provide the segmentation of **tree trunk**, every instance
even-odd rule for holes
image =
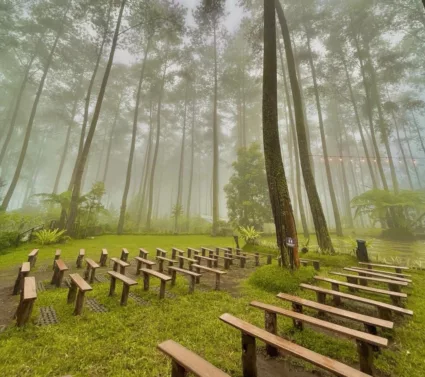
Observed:
[[[97,124],[100,113],[105,92],[110,73],[117,44],[120,26],[125,5],[127,0],[122,0],[118,18],[108,61],[97,100],[91,123],[81,156],[76,172],[74,186],[72,191],[72,195],[67,225],[67,231],[70,236],[74,233],[74,226],[78,211],[78,205],[80,194],[82,179],[84,173],[85,167]]]
[[[186,227],[188,233],[189,231],[190,215],[190,211],[192,196],[193,177],[194,171],[194,138],[195,122],[196,116],[195,118],[196,100],[196,92],[194,92],[194,96],[192,100],[192,114],[191,137],[191,160],[189,176],[188,194],[187,201],[186,214],[187,222]]]
[[[266,172],[270,199],[276,231],[276,237],[283,265],[293,268],[299,268],[298,245],[296,227],[283,164],[282,159],[279,135],[278,122],[277,91],[277,67],[276,30],[275,9],[274,0],[264,0],[264,49],[263,72],[263,99],[262,103],[263,123],[263,141]],[[295,247],[292,254],[287,259],[287,238],[292,238]]]
[[[144,78],[145,67],[148,54],[150,47],[150,39],[149,39],[146,46],[139,80],[136,98],[135,109],[134,114],[132,135],[126,178],[120,211],[119,222],[118,221],[117,234],[119,235],[123,233],[127,203],[127,199],[131,181],[131,177],[134,154],[137,133],[138,117],[140,102],[141,94],[141,90]]]
[[[408,149],[410,157],[414,163],[414,168],[416,177],[420,188],[422,188],[423,187],[421,181],[417,166],[416,165],[411,148],[409,139],[407,135],[407,132],[405,122],[402,122],[404,137],[405,135],[405,141],[407,144]]]
[[[44,86],[46,78],[52,62],[54,53],[64,28],[65,21],[71,2],[68,1],[64,14],[60,23],[60,28],[57,34],[45,65],[44,69],[35,98],[26,130],[23,143],[21,150],[20,155],[16,169],[10,185],[1,205],[0,209],[6,211],[18,182],[23,165],[26,155],[34,121],[38,107],[38,105]]]
[[[318,244],[321,249],[329,251],[333,253],[334,249],[329,234],[325,217],[323,211],[310,163],[310,152],[308,146],[307,135],[304,120],[303,104],[298,82],[295,63],[292,48],[289,31],[282,7],[279,0],[275,0],[276,8],[282,31],[283,38],[285,43],[285,49],[292,92],[295,114],[296,127],[300,156],[300,160],[305,186],[310,204],[310,207],[315,228]]]
[[[425,147],[424,143],[420,130],[418,123],[413,111],[411,110],[410,112],[412,116],[416,131],[418,135],[418,138],[420,142],[423,151],[425,154]]]

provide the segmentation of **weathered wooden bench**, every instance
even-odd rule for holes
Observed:
[[[122,248],[122,250],[120,258],[122,261],[127,262],[128,260],[129,252],[126,248]]]
[[[366,262],[359,262],[360,265],[366,265],[369,269],[373,269],[373,267],[380,267],[384,268],[395,269],[395,272],[398,273],[402,273],[402,270],[408,270],[409,268],[405,266],[396,266],[384,264],[378,264]]]
[[[28,260],[26,261],[30,262],[30,266],[31,268],[35,266],[39,250],[40,249],[33,249],[28,255]]]
[[[85,251],[84,249],[80,249],[79,252],[76,262],[76,267],[78,268],[82,268],[82,266],[83,260],[85,256]]]
[[[345,377],[370,377],[370,375],[362,372],[342,363],[322,355],[282,338],[271,332],[260,328],[231,315],[226,313],[218,318],[222,321],[241,331],[242,343],[242,367],[244,377],[248,377],[257,376],[256,353],[256,338],[266,343],[266,349],[269,356],[277,356],[279,351],[286,354],[306,361],[338,376]],[[271,329],[273,324],[271,324],[267,327]]]
[[[99,263],[101,267],[105,267],[106,265],[107,260],[108,256],[108,252],[107,249],[102,249],[101,252],[100,261]]]
[[[17,278],[15,282],[13,290],[12,295],[16,295],[22,291],[23,286],[25,278],[29,275],[30,269],[30,262],[24,262],[23,261],[22,266],[19,267]]]
[[[319,260],[315,260],[300,258],[300,261],[301,265],[306,266],[311,263],[313,266],[315,270],[319,271],[320,269],[320,262]]]
[[[256,301],[251,301],[250,305],[265,311],[265,325],[267,330],[274,334],[277,332],[277,315],[281,315],[292,319],[295,327],[302,331],[304,323],[339,335],[356,341],[361,372],[373,374],[373,355],[374,347],[388,347],[388,339],[372,334],[363,332],[339,325],[297,312]]]
[[[91,259],[87,258],[85,259],[86,263],[86,271],[85,269],[84,279],[87,280],[92,284],[94,281],[96,270],[96,269],[100,267],[99,264],[98,264],[94,261]]]
[[[198,274],[199,274],[201,270],[208,272],[215,273],[216,277],[215,286],[215,290],[219,290],[220,288],[220,279],[221,275],[226,274],[227,272],[216,269],[215,269],[197,264],[192,264],[191,266],[192,270],[195,269]],[[199,277],[197,277],[196,280],[197,283],[199,283]]]
[[[161,256],[157,256],[156,258],[158,262],[158,271],[162,273],[164,270],[164,262],[168,262],[168,266],[172,266],[176,263],[179,263],[175,260],[171,259]]]
[[[55,261],[55,267],[52,278],[51,283],[52,285],[56,285],[56,287],[60,287],[62,283],[65,271],[69,269],[61,258]]]
[[[202,261],[206,261],[208,267],[212,268],[213,264],[214,261],[215,263],[215,259],[213,258],[208,257],[200,255],[195,255],[194,259],[197,260],[197,264],[201,265],[202,263]]]
[[[218,261],[219,259],[223,259],[224,261],[224,269],[227,270],[230,268],[230,265],[233,260],[233,258],[228,256],[215,255],[214,258],[215,259],[214,264],[214,268],[217,268],[218,266]],[[231,255],[229,254],[228,254],[226,255]]]
[[[344,286],[350,288],[366,291],[372,293],[386,295],[390,297],[394,305],[401,306],[401,298],[408,298],[406,293],[397,292],[374,288],[366,286],[349,283],[338,280],[326,278],[318,276],[313,277],[319,281],[330,283],[332,287],[332,290],[336,290],[339,291],[339,286]]]
[[[148,257],[149,252],[147,251],[143,248],[139,248],[139,257],[144,258],[142,259],[147,259]]]
[[[24,280],[23,287],[21,291],[20,300],[16,313],[16,318],[17,322],[16,323],[17,327],[21,327],[25,325],[28,321],[31,315],[34,303],[37,298],[37,294],[35,277],[25,277]]]
[[[373,300],[359,296],[340,292],[337,290],[331,290],[316,286],[305,284],[300,284],[300,287],[316,292],[317,297],[317,301],[320,303],[325,304],[326,300],[326,295],[329,295],[333,297],[333,303],[336,305],[340,305],[341,299],[345,299],[360,303],[369,305],[374,306],[378,309],[379,317],[385,320],[391,320],[391,312],[397,313],[402,315],[406,315],[413,316],[413,311],[379,301]]]
[[[60,259],[61,254],[61,250],[59,249],[58,248],[55,252],[55,253],[52,269],[54,270],[55,265],[55,261],[59,259]]]
[[[367,276],[378,277],[386,279],[395,280],[404,282],[408,283],[412,283],[411,279],[404,278],[397,276],[393,275],[389,275],[377,272],[374,272],[377,270],[365,270],[354,267],[348,268],[350,267],[344,267],[345,272],[346,271],[353,272],[358,274],[361,276]]]
[[[152,269],[152,265],[153,267],[156,263],[147,259],[139,257],[135,257],[136,263],[137,261],[136,271],[136,275],[140,275],[140,270],[143,266],[144,264],[148,269]]]
[[[240,254],[236,254],[232,256],[234,260],[235,259],[239,259],[240,263],[240,268],[244,268],[246,264],[246,262],[248,258],[245,254],[241,255]]]
[[[172,359],[172,370],[171,377],[186,377],[188,373],[190,373],[198,377],[230,377],[229,375],[223,372],[196,354],[177,343],[171,340],[168,340],[156,346],[159,350]]]
[[[185,252],[186,251],[180,250],[182,249],[174,248],[173,246],[172,251],[172,255],[171,259],[176,259],[177,253],[179,256],[183,256]]]
[[[172,278],[169,276],[159,272],[149,269],[142,268],[140,271],[143,273],[144,286],[144,290],[148,292],[150,283],[149,285],[150,276],[156,277],[156,278],[160,279],[160,285],[159,298],[162,299],[166,296],[165,295],[166,282],[171,280]]]
[[[159,256],[166,257],[167,253],[167,251],[163,249],[159,248],[157,248],[156,251],[156,256]]]
[[[195,255],[199,254],[201,252],[197,249],[188,247],[187,250],[187,256],[190,258],[192,258],[192,254]]]
[[[67,298],[67,303],[70,304],[75,302],[75,308],[73,314],[76,315],[81,315],[83,310],[84,300],[86,291],[92,291],[92,287],[77,273],[69,275],[70,279],[70,285]],[[78,295],[77,293],[78,290]]]
[[[347,274],[336,272],[331,272],[329,273],[338,276],[345,277],[349,283],[356,284],[360,284],[364,286],[368,286],[368,282],[381,283],[388,285],[389,290],[397,292],[400,292],[400,287],[402,286],[406,287],[409,283],[397,280],[386,279],[374,277],[370,277]],[[354,291],[352,288],[349,290]]]
[[[210,252],[215,252],[211,249],[206,247],[201,247],[201,255],[205,257],[207,255],[207,251],[209,255]]]
[[[303,307],[317,310],[320,316],[324,314],[324,313],[333,315],[358,322],[363,323],[365,330],[371,334],[377,335],[377,327],[388,329],[393,329],[394,325],[393,322],[370,316],[365,315],[323,304],[309,300],[283,293],[279,293],[277,297],[285,301],[291,302],[293,310],[299,313],[303,313]]]
[[[120,305],[123,306],[127,305],[128,297],[130,289],[131,286],[139,284],[135,280],[131,279],[126,276],[115,271],[107,271],[111,278],[109,296],[113,296],[115,292],[116,284],[116,279],[120,280],[123,284],[123,288],[121,298]]]
[[[109,260],[113,263],[113,271],[118,272],[118,266],[120,270],[119,272],[120,274],[125,275],[126,271],[126,268],[131,265],[127,262],[123,261],[120,259],[114,257]]]
[[[385,275],[398,277],[402,278],[411,277],[411,275],[406,273],[399,273],[388,271],[377,269],[373,269],[358,267],[352,267],[350,268],[354,268],[357,270],[366,271],[384,274]]]
[[[169,272],[168,272],[170,276],[171,274],[171,286],[175,285],[176,278],[176,274],[179,273],[190,277],[189,289],[189,293],[193,293],[195,288],[196,278],[200,278],[201,274],[196,273],[192,271],[176,267],[170,267],[168,268]]]
[[[197,262],[195,259],[190,258],[179,255],[178,257],[179,267],[179,268],[183,268],[184,266],[184,262],[187,261],[190,268],[190,265]]]

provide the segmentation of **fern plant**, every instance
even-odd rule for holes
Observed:
[[[257,239],[261,237],[261,232],[259,232],[252,226],[248,226],[246,227],[240,226],[239,229],[241,236],[247,244],[255,244]]]
[[[57,243],[63,241],[68,240],[70,237],[63,234],[67,231],[65,230],[61,230],[57,229],[51,230],[47,229],[43,229],[39,231],[38,231],[33,234],[36,242],[41,244],[42,245],[47,245]]]

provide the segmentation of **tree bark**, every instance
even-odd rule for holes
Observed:
[[[80,194],[82,180],[88,156],[100,113],[107,84],[109,77],[118,40],[120,26],[125,5],[127,0],[122,0],[118,18],[108,61],[97,100],[91,123],[81,156],[76,172],[74,186],[73,188],[67,225],[67,231],[69,235],[74,235],[74,226],[78,211],[78,205]]]
[[[424,143],[420,130],[418,123],[413,111],[411,110],[410,112],[412,116],[416,131],[418,135],[418,138],[420,142],[423,151],[425,154],[425,147]]]
[[[410,157],[412,160],[413,161],[415,161],[413,156],[412,151],[410,144],[409,137],[408,139],[407,132],[405,122],[402,122],[403,132],[405,137],[405,141],[407,144],[408,149]],[[418,183],[419,187],[421,188],[423,187],[422,184],[416,163],[414,162],[414,167],[415,173]]]
[[[321,249],[334,253],[333,245],[329,235],[328,228],[312,171],[310,161],[310,152],[308,146],[307,135],[304,120],[303,103],[298,82],[295,63],[289,31],[283,10],[279,0],[275,0],[276,8],[280,24],[285,45],[285,49],[292,92],[295,114],[296,127],[301,164],[305,187],[306,189],[316,233],[318,244]]]
[[[194,173],[194,147],[195,141],[194,143],[195,138],[194,137],[195,123],[196,115],[195,117],[196,101],[196,92],[194,92],[194,96],[192,102],[192,114],[191,137],[191,160],[189,178],[188,193],[187,202],[186,215],[187,221],[186,228],[188,233],[189,231],[190,215],[190,211],[192,196],[193,177]]]

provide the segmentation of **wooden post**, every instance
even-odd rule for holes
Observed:
[[[57,280],[56,281],[56,287],[59,288],[61,287],[59,286],[61,286],[65,271],[61,270],[63,271],[59,271]]]
[[[81,290],[78,290],[78,291],[75,308],[74,311],[74,315],[80,315],[82,314],[84,302],[85,292]]]
[[[255,266],[259,266],[259,260],[260,256],[259,258],[259,253],[255,253]]]
[[[395,269],[396,273],[401,274],[402,274],[402,269],[401,268],[397,268]]]
[[[171,278],[172,276],[171,282],[171,286],[175,286],[176,280],[176,272],[175,270],[171,270]]]
[[[303,309],[302,305],[298,304],[293,302],[292,304],[292,308],[294,312],[301,313],[303,313]],[[303,330],[303,325],[302,321],[301,321],[294,319],[293,318],[293,323],[294,327],[295,327],[300,330]]]
[[[140,270],[142,267],[142,262],[139,260],[137,260],[136,275],[140,275]]]
[[[216,256],[213,256],[214,260],[214,268],[218,268],[218,256],[214,255]]]
[[[89,279],[90,271],[91,267],[89,263],[87,263],[87,265],[84,275],[84,280],[88,280]]]
[[[94,283],[95,275],[96,272],[96,268],[92,268],[91,270],[90,281],[89,279],[90,284]]]
[[[116,282],[116,278],[112,276],[111,275],[110,287],[109,296],[113,296],[115,292]]]
[[[122,250],[121,257],[120,259],[125,262],[127,262],[129,253],[128,253],[127,249],[123,248]]]
[[[22,271],[21,273],[22,267],[19,267],[17,279],[16,279],[12,295],[17,295],[21,290],[23,286],[24,278]]]
[[[125,306],[127,305],[128,295],[129,295],[130,285],[126,284],[123,284],[123,288],[122,293],[120,304],[121,306]]]
[[[358,240],[360,239],[356,240],[357,244],[356,254],[357,258],[358,261],[363,262],[369,262],[368,252],[366,246],[366,241],[364,240]]]
[[[316,292],[317,297],[317,301],[322,304],[325,304],[326,302],[326,294],[321,292]],[[323,317],[324,316],[324,312],[323,311],[319,311],[318,314],[319,317]]]
[[[143,277],[144,287],[144,291],[148,291],[149,289],[149,282],[150,276],[145,272],[143,272]]]
[[[59,270],[56,264],[55,263],[55,267],[51,281],[51,283],[53,286],[56,282],[58,275]]]
[[[165,297],[165,293],[166,281],[162,280],[161,279],[160,286],[159,298],[162,299]]]
[[[173,259],[173,261],[176,257],[176,249],[174,248],[172,248],[172,254],[171,259]]]
[[[28,321],[31,315],[33,307],[34,300],[29,300],[25,301],[22,301],[19,306],[18,308],[17,315],[17,324],[16,322],[17,327],[21,327],[25,325]]]
[[[333,295],[333,301],[336,307],[337,306],[341,304],[341,298],[339,296],[335,295]],[[339,291],[339,284],[331,283],[332,290],[340,292]]]
[[[158,271],[162,273],[163,271],[163,262],[165,262],[161,259],[159,259],[158,270]]]
[[[391,310],[386,308],[378,307],[378,312],[379,318],[383,319],[384,320],[392,320],[392,312]]]
[[[201,255],[204,256],[205,256],[206,252],[206,249],[205,248],[201,248]]]
[[[372,376],[373,374],[373,352],[372,347],[368,344],[364,342],[357,340],[356,343],[357,343],[357,347],[359,358],[360,366],[360,370],[364,373],[368,374]]]
[[[318,261],[313,261],[313,266],[316,271],[320,271],[320,262]]]
[[[215,286],[215,290],[220,290],[220,274],[218,273],[216,273],[216,279]]]
[[[360,284],[361,285],[366,286],[368,285],[367,280],[365,280],[360,278],[358,279]],[[360,275],[358,276],[367,277],[365,274],[361,273],[358,274]]]
[[[114,261],[113,263],[114,263],[113,267],[113,271],[118,272],[118,263]]]
[[[187,375],[186,369],[175,361],[176,360],[172,360],[172,366],[171,377],[186,377]]]
[[[77,268],[82,268],[82,265],[83,255],[79,254],[77,258],[76,265]]]
[[[392,303],[396,306],[400,307],[402,306],[401,303],[401,298],[396,296],[391,296]]]
[[[256,345],[255,338],[250,335],[246,334],[242,332],[241,340],[242,342],[242,359],[243,377],[257,377],[256,354]]]
[[[267,264],[271,264],[272,262],[272,257],[273,256],[269,255],[267,257]]]
[[[120,272],[123,276],[124,274],[125,276],[126,266],[124,266],[120,265]]]
[[[212,261],[211,260],[207,260],[207,267],[212,268]]]
[[[190,294],[194,292],[195,284],[195,276],[190,276],[189,291]]]
[[[229,269],[229,258],[228,260],[226,256],[225,258],[227,259],[224,259],[224,269],[227,270]]]
[[[52,268],[54,271],[55,264],[57,259],[58,260],[60,258],[60,254],[61,250],[56,250],[56,251],[53,264]]]
[[[187,254],[188,258],[191,258],[192,253],[192,249],[188,248],[187,250]]]
[[[277,317],[276,313],[270,312],[266,310],[265,313],[265,329],[269,332],[275,335],[277,334]],[[279,353],[277,348],[270,345],[266,344],[266,352],[268,356],[272,357],[276,357]]]
[[[184,259],[180,258],[179,259],[179,268],[183,268],[184,266]]]
[[[70,304],[74,302],[76,297],[77,289],[77,285],[73,282],[72,278],[71,281],[68,293],[67,299],[67,303]]]
[[[246,254],[243,254],[240,260],[240,267],[243,268],[245,267],[246,259]]]
[[[400,286],[395,284],[389,283],[388,284],[389,290],[392,291],[400,293],[401,291]]]
[[[200,282],[200,277],[196,277],[196,283],[199,284]],[[200,273],[200,268],[198,267],[197,266],[196,271],[199,275]]]

